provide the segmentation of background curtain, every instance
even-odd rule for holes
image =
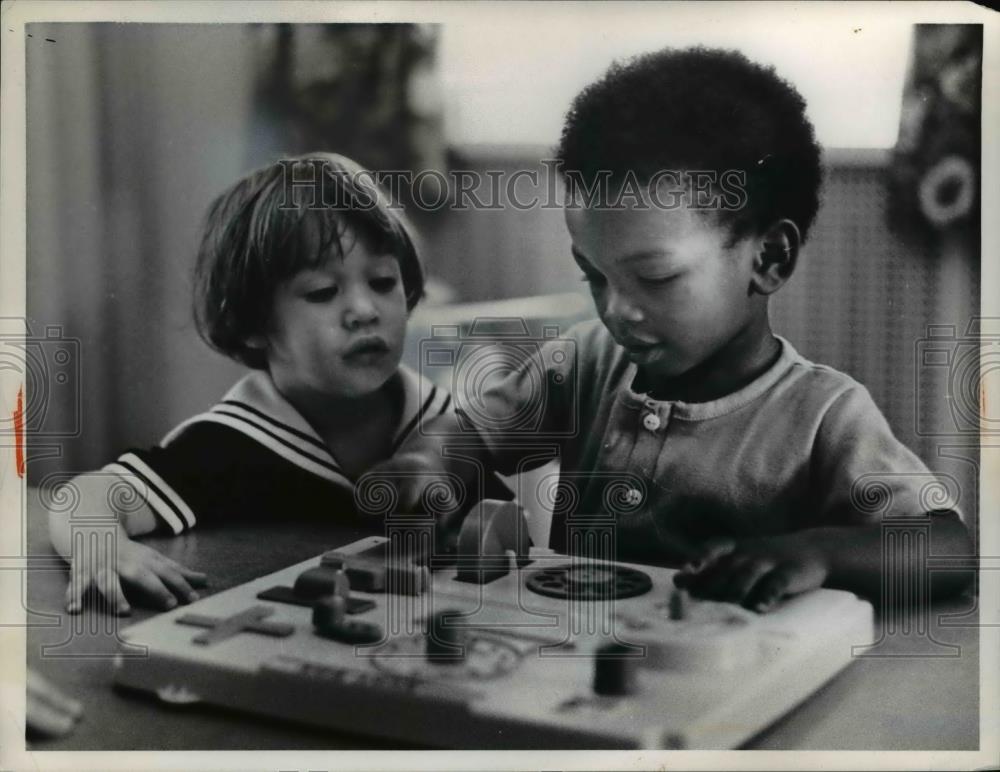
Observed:
[[[209,350],[196,335],[191,316],[191,272],[205,210],[211,199],[243,173],[284,155],[320,149],[344,152],[375,168],[424,169],[444,165],[440,95],[436,87],[436,28],[417,25],[186,25],[182,24],[29,24],[27,44],[28,178],[27,308],[33,335],[50,327],[67,337],[80,354],[71,365],[72,379],[46,397],[49,428],[77,422],[78,432],[34,432],[29,438],[29,479],[54,467],[77,471],[104,464],[127,445],[156,443],[174,423],[211,405],[243,370]]]

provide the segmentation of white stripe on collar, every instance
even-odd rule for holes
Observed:
[[[161,446],[167,445],[191,424],[203,421],[223,424],[241,432],[297,466],[331,481],[350,487],[354,484],[344,473],[324,442],[303,417],[278,391],[268,373],[255,369],[238,381],[210,411],[191,417],[170,431],[161,442]],[[394,450],[416,429],[420,422],[452,410],[451,397],[445,389],[435,386],[426,377],[401,364],[399,370],[403,391],[404,402],[399,425],[394,434]]]
[[[453,412],[454,408],[451,397],[447,390],[434,384],[425,376],[403,365],[400,369],[404,394],[404,404],[399,425],[394,435],[394,450],[409,436],[415,431],[421,422],[429,420],[447,412]]]

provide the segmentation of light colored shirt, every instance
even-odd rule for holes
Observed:
[[[819,526],[879,523],[881,518],[919,515],[948,505],[936,497],[941,488],[921,460],[896,438],[866,388],[845,373],[806,360],[782,337],[780,356],[771,368],[744,388],[711,402],[658,401],[631,389],[637,369],[598,320],[574,326],[563,339],[547,342],[537,353],[479,395],[476,412],[463,411],[492,449],[502,473],[514,472],[527,444],[558,446],[562,490],[532,492],[555,499],[551,544],[565,550],[568,529],[583,518],[598,517],[598,530],[613,522],[618,558],[668,562],[687,559],[697,544],[709,538],[763,536]]]

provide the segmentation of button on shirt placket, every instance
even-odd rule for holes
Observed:
[[[640,419],[642,428],[638,433],[636,445],[633,451],[631,466],[645,477],[651,479],[663,446],[663,433],[669,420],[670,406],[648,400],[643,408]]]
[[[617,472],[635,475],[645,482],[645,486],[631,486],[626,490],[615,513],[619,546],[627,551],[640,550],[649,546],[649,536],[655,529],[652,521],[656,487],[653,477],[661,452],[670,409],[669,404],[647,400],[639,405],[632,399],[624,398],[616,404],[616,414],[613,418],[620,430],[606,460],[608,472]]]

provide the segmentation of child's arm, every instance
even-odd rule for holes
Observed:
[[[849,590],[873,598],[879,597],[883,572],[884,530],[880,524],[868,525],[819,527],[781,535],[734,541],[720,541],[709,545],[701,559],[686,567],[675,577],[676,584],[701,596],[734,602],[759,611],[766,611],[785,595],[798,593],[824,585]],[[972,543],[966,528],[954,511],[931,515],[929,553],[937,556],[972,555]],[[969,582],[970,574],[947,571],[934,576],[933,597],[940,598],[960,592]],[[906,554],[901,553],[893,562],[895,570],[905,569]],[[908,567],[914,573],[927,569],[919,560]],[[921,578],[915,575],[908,580],[915,582]],[[901,582],[907,578],[893,577]]]
[[[738,601],[748,606],[768,606],[784,594],[797,592],[827,584],[877,598],[881,586],[883,553],[883,521],[931,518],[930,555],[973,555],[973,546],[965,526],[951,507],[957,505],[961,491],[951,490],[896,438],[866,389],[856,384],[840,393],[827,408],[816,432],[809,469],[812,504],[801,512],[800,527],[785,534],[721,543],[709,547],[700,566],[681,573],[678,580],[699,594]],[[939,572],[934,579],[938,597],[963,590],[971,576],[958,572]],[[926,513],[946,490],[953,504]],[[901,553],[893,570],[897,570],[908,557]],[[902,567],[927,571],[919,560],[918,565]]]
[[[477,408],[461,416],[457,412],[445,414],[423,423],[419,430],[412,433],[394,457],[374,468],[369,474],[393,476],[399,510],[405,512],[422,512],[424,495],[430,486],[441,491],[440,482],[455,493],[456,482],[466,491],[476,491],[480,482],[496,473],[507,475],[541,466],[551,460],[552,441],[538,441],[535,435],[563,431],[569,419],[578,410],[576,384],[577,352],[587,348],[561,339],[554,339],[545,344],[536,358],[529,358],[497,380],[489,379],[489,384],[480,393],[466,393],[465,399]],[[441,524],[447,529],[457,527],[467,508],[443,506],[442,510],[456,512]],[[539,422],[529,430],[524,429],[524,415],[535,415]],[[537,376],[539,364],[546,369],[540,383]],[[543,453],[531,451],[536,443]]]
[[[396,493],[395,508],[402,513],[434,515],[443,530],[440,535],[446,539],[448,532],[457,532],[465,515],[479,498],[508,498],[512,493],[497,475],[529,470],[548,462],[550,458],[544,454],[527,455],[530,448],[522,439],[520,445],[499,452],[491,446],[492,436],[470,429],[470,423],[453,414],[446,414],[424,422],[422,431],[412,433],[395,455],[371,469],[364,477],[390,481]],[[446,500],[439,497],[442,491],[449,492]]]
[[[85,550],[83,555],[73,555],[72,531],[84,527],[78,522],[74,530],[68,513],[49,512],[49,531],[53,548],[71,564],[70,580],[66,595],[66,607],[71,614],[81,610],[83,595],[92,584],[104,596],[118,614],[127,614],[131,610],[122,587],[137,591],[159,608],[172,608],[178,601],[187,602],[198,598],[193,586],[205,586],[206,578],[204,574],[190,570],[147,546],[134,541],[129,537],[152,532],[156,527],[156,519],[146,503],[127,513],[117,511],[113,503],[112,487],[122,484],[120,478],[104,473],[87,473],[78,476],[68,483],[74,490],[78,500],[75,510],[94,518],[114,519],[118,521],[114,554],[110,555],[103,550]]]
[[[397,504],[399,511],[410,513],[422,512],[425,491],[432,486],[440,490],[448,490],[456,498],[455,480],[465,490],[474,490],[480,468],[490,473],[495,467],[495,461],[490,451],[478,434],[464,430],[457,415],[448,413],[426,422],[422,431],[413,433],[394,456],[373,468],[367,475],[384,476],[393,480],[398,499]],[[445,451],[449,445],[459,443],[461,447],[460,455],[451,455]],[[444,501],[441,510],[452,511],[456,508]],[[444,481],[444,488],[437,488]]]

